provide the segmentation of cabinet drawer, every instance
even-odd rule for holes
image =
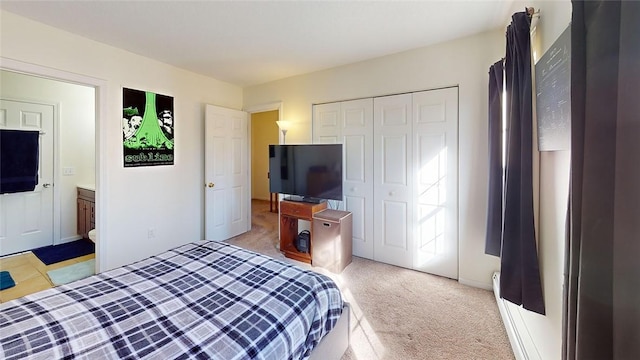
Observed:
[[[282,201],[280,204],[280,210],[282,215],[288,215],[296,217],[305,218],[311,218],[312,214],[312,207],[308,206],[304,206],[304,204],[292,202]]]
[[[311,221],[313,214],[319,211],[326,209],[327,205],[327,202],[315,203],[298,202],[290,201],[280,201],[280,209],[281,215],[294,217]]]

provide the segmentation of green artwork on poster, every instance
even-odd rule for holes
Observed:
[[[162,95],[156,93],[124,88],[123,93],[123,131],[124,167],[167,165],[173,165],[174,156],[174,132],[173,97]]]

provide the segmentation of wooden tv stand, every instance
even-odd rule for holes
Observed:
[[[313,203],[290,201],[284,200],[280,202],[280,251],[288,258],[311,264],[313,251],[313,230],[311,225],[310,235],[309,253],[303,253],[298,251],[295,246],[295,240],[298,234],[298,220],[304,220],[312,222],[314,213],[327,209],[327,202],[317,203]]]

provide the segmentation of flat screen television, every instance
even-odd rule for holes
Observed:
[[[310,144],[306,145],[269,145],[269,176],[270,192],[291,195],[293,200],[313,202],[318,202],[324,200],[342,200],[343,194],[342,182],[343,160],[342,144]]]

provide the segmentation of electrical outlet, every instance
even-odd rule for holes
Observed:
[[[155,238],[155,230],[153,228],[149,228],[148,231],[148,238],[151,239]]]

